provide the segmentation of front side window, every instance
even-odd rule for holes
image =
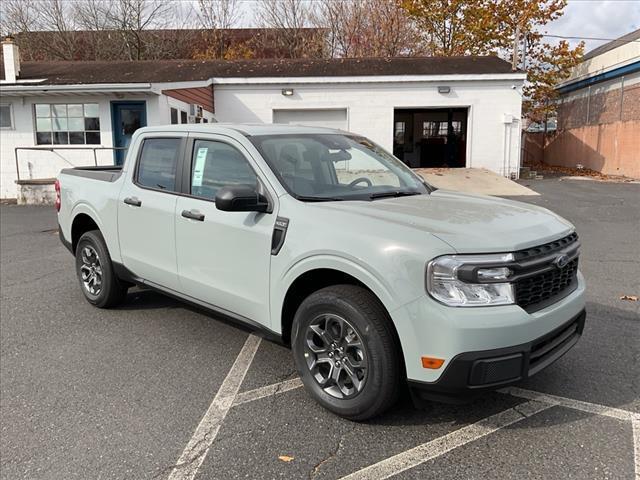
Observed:
[[[222,142],[201,140],[195,140],[192,158],[191,191],[192,195],[214,200],[218,190],[224,186],[239,185],[248,185],[255,186],[257,182],[257,176],[242,153],[230,145]]]
[[[263,156],[288,191],[299,199],[306,201],[358,200],[372,200],[385,197],[421,194],[429,192],[429,187],[403,163],[364,137],[339,134],[285,134],[275,135],[253,136],[249,138]]]
[[[36,143],[40,145],[91,144],[100,144],[100,128],[99,105],[95,103],[87,103],[85,104],[38,104],[34,106],[36,137]]]
[[[149,138],[144,141],[138,162],[137,173],[137,183],[141,186],[149,188],[170,191],[176,191],[175,181],[176,177],[176,169],[179,153],[181,140],[177,138]]]
[[[0,129],[12,129],[13,127],[12,119],[11,104],[0,104]]]

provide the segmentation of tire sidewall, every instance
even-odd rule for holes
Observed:
[[[109,254],[102,236],[98,231],[90,231],[82,235],[77,244],[75,255],[76,259],[76,274],[83,294],[89,303],[100,307],[106,304],[110,295],[110,291],[113,287],[113,271]],[[100,259],[100,264],[102,271],[102,282],[101,289],[98,295],[93,295],[87,291],[82,281],[80,270],[82,263],[82,259],[81,250],[86,246],[90,246],[95,249]]]
[[[371,409],[378,403],[380,390],[383,386],[386,376],[392,376],[390,370],[393,366],[385,354],[383,343],[378,331],[370,320],[365,317],[359,309],[348,300],[334,294],[327,294],[310,297],[302,303],[294,318],[292,336],[292,346],[296,367],[303,383],[308,392],[324,407],[340,415],[348,417],[358,416]],[[306,329],[311,322],[320,315],[329,313],[335,314],[344,318],[355,328],[363,343],[368,360],[368,369],[366,381],[362,391],[352,398],[346,399],[339,399],[325,392],[312,375],[306,363],[304,346]]]

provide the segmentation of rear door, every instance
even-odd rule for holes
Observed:
[[[215,196],[218,190],[224,186],[236,184],[248,184],[255,185],[258,180],[257,170],[247,152],[237,141],[221,135],[203,135],[190,139],[187,149],[183,189],[187,195],[178,198],[176,206],[176,242],[178,271],[183,293],[219,308],[269,327],[269,279],[271,252],[271,239],[277,213],[237,212],[218,211],[215,205]],[[276,199],[274,192],[269,192],[272,200]]]
[[[127,171],[128,178],[120,194],[118,205],[118,227],[120,247],[124,265],[135,275],[146,280],[170,289],[179,290],[179,283],[177,274],[175,240],[175,210],[178,197],[177,193],[180,180],[180,163],[186,144],[187,134],[165,134],[161,136],[150,136],[143,140],[134,166]]]

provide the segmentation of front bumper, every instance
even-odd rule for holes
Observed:
[[[445,370],[437,381],[430,383],[411,381],[409,383],[414,399],[455,402],[467,400],[484,391],[503,387],[524,380],[537,373],[557,360],[576,344],[583,332],[587,312],[583,309],[580,313],[553,331],[530,342],[511,347],[459,354],[451,360]]]
[[[402,307],[390,312],[401,343],[407,378],[412,383],[437,390],[444,372],[449,372],[450,365],[466,359],[473,361],[484,357],[485,352],[497,351],[489,354],[486,358],[500,357],[515,352],[524,352],[531,345],[560,330],[583,312],[585,308],[585,283],[582,274],[577,272],[577,287],[570,294],[554,303],[534,312],[528,312],[516,305],[489,307],[457,308],[444,306],[426,295]],[[444,363],[440,369],[423,368],[421,360],[422,356],[444,359]],[[442,385],[447,385],[449,381],[443,380]],[[451,372],[461,368],[454,366]],[[477,390],[464,388],[470,391]]]

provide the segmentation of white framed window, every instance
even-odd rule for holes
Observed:
[[[0,104],[0,129],[5,130],[13,129],[14,127],[12,105],[10,104]]]
[[[34,104],[34,114],[36,137],[36,144],[41,145],[88,144],[100,144],[100,129],[99,104],[94,103],[77,104]]]

